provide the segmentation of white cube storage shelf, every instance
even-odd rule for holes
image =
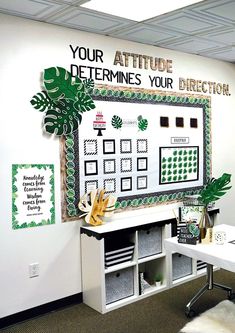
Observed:
[[[127,219],[118,219],[96,227],[90,226],[85,226],[81,227],[82,280],[83,286],[83,302],[101,313],[105,313],[120,307],[170,288],[176,285],[197,277],[198,273],[197,261],[190,258],[173,253],[166,253],[164,243],[164,239],[175,236],[176,224],[176,220],[172,210],[132,217]],[[155,277],[160,274],[162,277],[162,282],[160,286],[154,284]],[[211,213],[212,217],[220,211],[215,209]],[[202,273],[200,270],[200,277]]]

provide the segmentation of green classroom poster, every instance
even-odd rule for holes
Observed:
[[[45,225],[54,224],[55,222],[54,195],[54,165],[48,164],[13,164],[12,167],[12,228],[15,229],[27,228]]]

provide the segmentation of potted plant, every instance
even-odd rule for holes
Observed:
[[[156,286],[157,287],[161,286],[163,278],[161,273],[157,273],[155,276],[155,280]]]
[[[210,218],[208,211],[208,205],[213,202],[218,200],[233,186],[229,186],[229,185],[231,181],[231,174],[224,173],[222,176],[216,179],[214,178],[210,179],[206,185],[202,190],[198,198],[198,200],[203,207],[203,210],[201,219],[199,224],[201,241],[205,240],[205,242],[210,241],[212,241],[212,232],[213,222]]]

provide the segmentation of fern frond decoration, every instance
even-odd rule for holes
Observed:
[[[224,173],[222,176],[217,179],[213,178],[212,178],[202,190],[198,198],[199,202],[200,202],[205,206],[214,201],[219,200],[222,196],[226,194],[226,192],[233,186],[229,186],[229,185],[231,181],[231,174]]]

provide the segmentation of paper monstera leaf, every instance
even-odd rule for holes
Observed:
[[[231,188],[230,184],[231,180],[231,174],[224,173],[222,176],[216,179],[212,178],[202,190],[198,198],[198,199],[202,204],[206,206],[210,203],[214,201],[219,200],[222,196],[226,194],[227,191]]]
[[[46,132],[60,136],[61,135],[68,135],[75,131],[82,120],[82,115],[80,114],[95,108],[95,105],[89,93],[94,88],[94,81],[91,79],[87,79],[83,81],[78,77],[72,77],[70,73],[65,69],[61,67],[51,67],[44,70],[43,82],[45,90],[33,96],[30,102],[35,109],[41,112],[46,112],[44,119],[44,128]]]
[[[92,225],[97,226],[103,224],[103,220],[99,217],[110,217],[113,213],[115,209],[115,205],[117,198],[112,195],[109,195],[105,196],[105,190],[94,190],[89,193],[87,193],[82,196],[78,205],[79,209],[85,214],[80,215],[80,217],[84,217],[85,215],[85,222]]]

